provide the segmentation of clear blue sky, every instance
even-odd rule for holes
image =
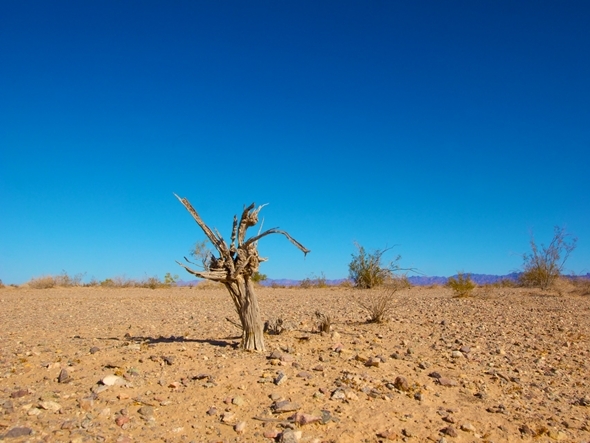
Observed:
[[[303,278],[324,272],[327,278],[346,277],[355,240],[369,249],[395,245],[404,265],[430,275],[451,275],[458,271],[503,274],[519,269],[532,230],[540,242],[549,242],[554,225],[564,225],[580,239],[566,269],[576,272],[590,272],[590,3],[586,1],[191,1],[6,1],[0,3],[0,276],[5,283],[23,283],[32,277],[65,271],[102,279],[123,274],[134,279],[171,272],[190,278],[174,261],[186,255],[193,243],[205,237],[172,193],[188,198],[207,222],[229,237],[233,215],[251,202],[270,204],[263,211],[265,228],[280,226],[313,251],[306,258],[280,235],[260,241],[261,254],[271,259],[260,270],[272,278]]]

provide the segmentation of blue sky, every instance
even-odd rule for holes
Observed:
[[[6,283],[22,283],[37,275],[85,272],[87,278],[163,276],[168,271],[190,279],[176,264],[203,235],[172,192],[188,198],[206,221],[229,237],[232,217],[247,203],[270,203],[262,212],[265,228],[281,226],[312,251],[306,258],[281,236],[270,236],[259,243],[261,254],[270,258],[260,269],[271,278],[303,278],[323,273],[329,278],[346,277],[355,240],[370,250],[397,244],[390,257],[402,254],[402,265],[416,268],[426,275],[452,275],[458,271],[503,274],[520,269],[532,230],[540,244],[550,241],[554,225],[565,226],[580,239],[566,269],[579,273],[590,272],[590,173],[590,3],[583,1],[372,1],[291,1],[106,1],[96,2],[11,0],[0,3],[0,277]]]

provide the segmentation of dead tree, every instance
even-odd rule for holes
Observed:
[[[267,261],[258,255],[257,241],[270,234],[282,234],[306,255],[309,251],[286,232],[273,227],[246,240],[246,231],[258,223],[258,214],[263,206],[256,208],[254,203],[244,209],[239,222],[236,215],[234,216],[231,240],[229,247],[217,230],[212,230],[204,223],[199,215],[186,198],[181,198],[174,194],[189,212],[217,251],[219,256],[211,254],[204,262],[204,269],[200,271],[194,270],[182,263],[176,262],[190,273],[198,277],[222,283],[229,292],[240,320],[243,332],[241,347],[246,350],[259,351],[265,351],[263,336],[263,323],[261,319],[258,303],[251,276],[258,271],[260,262]]]

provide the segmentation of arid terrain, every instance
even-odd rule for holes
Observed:
[[[237,319],[231,300],[223,288],[124,289],[80,288],[46,289],[0,288],[0,439],[12,442],[310,442],[376,442],[380,441],[437,442],[586,442],[590,441],[590,297],[570,294],[559,295],[517,288],[478,288],[471,298],[453,298],[449,289],[416,287],[395,293],[394,310],[386,324],[369,324],[354,299],[368,292],[343,288],[311,289],[260,288],[258,292],[263,319],[282,318],[287,330],[279,335],[266,335],[266,353],[251,353],[238,350],[239,330],[225,318]],[[317,333],[316,310],[332,317],[331,333]]]

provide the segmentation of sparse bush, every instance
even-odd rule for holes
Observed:
[[[73,277],[68,275],[65,269],[60,275],[56,276],[51,276],[51,275],[39,277],[32,278],[28,283],[29,287],[36,289],[46,289],[56,287],[65,287],[80,286],[82,283],[83,273],[77,274]]]
[[[378,249],[372,253],[368,253],[363,246],[355,243],[358,250],[358,254],[352,254],[352,260],[349,265],[349,276],[354,283],[355,287],[362,289],[370,289],[382,285],[388,279],[393,278],[395,272],[402,269],[396,264],[402,257],[398,255],[392,262],[385,266],[382,263],[382,255],[392,248]]]
[[[81,286],[83,277],[84,277],[84,273],[80,273],[73,276],[69,276],[65,270],[59,275],[54,278],[56,286],[67,287],[77,286]]]
[[[54,276],[43,276],[39,277],[32,278],[28,283],[28,287],[36,289],[47,289],[52,288],[56,286],[56,282]]]
[[[313,273],[311,277],[306,278],[301,281],[299,286],[302,288],[324,288],[328,287],[327,280],[323,272],[319,276],[315,276]]]
[[[156,289],[159,287],[165,286],[164,285],[158,278],[158,277],[153,276],[155,277],[148,277],[141,281],[137,286],[145,288]]]
[[[467,297],[471,296],[473,290],[476,286],[474,282],[471,280],[470,275],[459,272],[456,277],[449,277],[447,282],[447,286],[451,288],[454,292],[456,297]]]
[[[108,278],[99,283],[101,287],[112,288],[125,288],[137,286],[137,282],[131,279],[129,279],[123,276],[117,276],[112,278]]]
[[[566,232],[565,228],[554,226],[554,236],[548,247],[542,245],[538,247],[532,235],[530,240],[531,252],[523,255],[524,265],[524,271],[520,277],[520,281],[523,286],[534,287],[538,287],[545,290],[551,286],[562,273],[565,263],[571,253],[576,247],[577,239]]]
[[[381,323],[385,322],[387,318],[394,308],[394,295],[398,289],[395,285],[391,285],[383,289],[374,289],[362,294],[362,296],[356,300],[358,306],[369,314],[368,323]]]
[[[176,286],[177,280],[178,282],[179,277],[178,275],[174,275],[174,276],[169,273],[166,273],[164,277],[164,285],[169,286]]]
[[[0,278],[0,288],[4,288],[5,286]]]
[[[259,272],[254,272],[251,277],[251,280],[255,283],[260,283],[263,281],[267,280],[267,275],[263,274]]]

